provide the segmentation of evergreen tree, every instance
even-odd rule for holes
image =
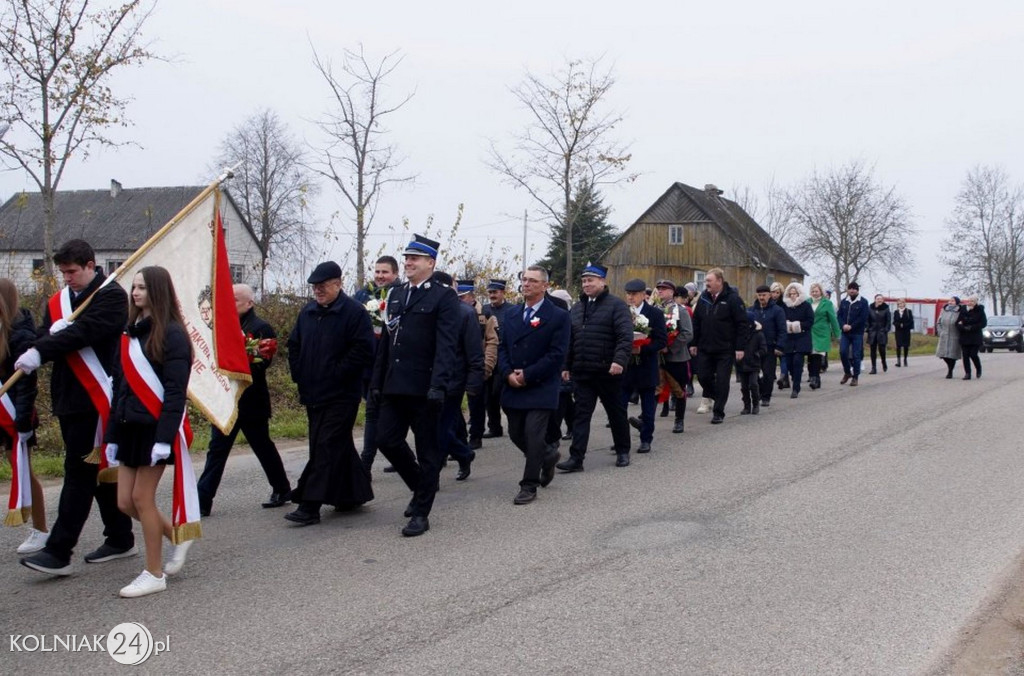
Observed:
[[[617,230],[606,221],[611,209],[605,206],[599,192],[587,183],[579,183],[569,204],[570,213],[573,217],[561,217],[551,231],[551,241],[545,258],[539,263],[551,270],[551,281],[560,288],[577,289],[580,275],[587,262],[594,261],[609,248],[618,236]],[[566,264],[567,221],[572,224],[572,275],[569,280],[565,280]]]

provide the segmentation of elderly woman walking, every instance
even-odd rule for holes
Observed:
[[[801,284],[794,282],[787,285],[783,299],[788,338],[785,348],[783,362],[787,364],[789,376],[792,380],[791,398],[797,398],[800,391],[805,356],[812,351],[811,331],[814,321],[814,312]]]
[[[873,304],[869,306],[867,322],[867,337],[870,348],[871,367],[870,374],[877,374],[877,357],[880,355],[883,372],[887,371],[888,367],[886,357],[888,335],[892,325],[891,310],[881,294],[876,294]]]
[[[897,301],[897,310],[893,313],[892,322],[896,345],[896,367],[901,367],[901,353],[902,355],[902,366],[908,366],[907,360],[911,339],[911,334],[914,328],[914,317],[912,311],[906,307],[906,302],[904,298]]]
[[[965,299],[965,303],[960,309],[957,324],[959,331],[963,363],[965,374],[962,380],[968,380],[972,378],[971,364],[973,363],[976,377],[980,379],[982,374],[979,351],[983,342],[982,331],[987,325],[987,319],[984,306],[979,304],[977,296],[971,296]]]
[[[946,363],[948,371],[945,378],[952,379],[955,366],[961,355],[959,328],[957,324],[960,311],[960,298],[953,295],[952,301],[944,306],[937,319],[935,329],[938,340],[936,355]]]
[[[836,310],[830,299],[826,297],[821,284],[815,282],[810,285],[811,306],[814,313],[814,319],[811,331],[812,345],[812,352],[809,357],[808,368],[809,379],[808,383],[811,389],[818,389],[821,385],[820,375],[823,358],[831,348],[833,337],[837,339],[841,336],[841,331],[837,321]]]

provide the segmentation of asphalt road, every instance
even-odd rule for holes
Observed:
[[[858,389],[838,386],[838,364],[825,375],[822,391],[805,390],[797,401],[779,395],[759,417],[739,416],[739,387],[734,385],[725,425],[714,426],[690,404],[686,434],[671,435],[671,418],[659,418],[653,453],[615,469],[608,430],[596,422],[585,473],[558,476],[531,506],[512,506],[523,461],[506,438],[486,441],[468,481],[455,483],[453,466],[448,467],[426,536],[406,540],[399,533],[409,492],[395,475],[375,472],[376,499],[357,514],[326,514],[319,526],[296,529],[283,520],[284,509],[259,509],[269,490],[253,456],[233,457],[211,518],[182,573],[170,580],[167,592],[142,599],[119,599],[116,592],[142,569],[142,558],[79,567],[71,578],[51,579],[16,564],[21,529],[0,529],[0,563],[5,594],[0,606],[0,670],[6,673],[105,673],[117,666],[105,652],[11,652],[10,634],[104,634],[121,621],[141,622],[158,638],[170,636],[170,649],[137,667],[146,672],[459,674],[551,673],[904,674],[941,670],[962,634],[1013,571],[1024,541],[1024,465],[1020,457],[1024,354],[983,355],[986,375],[979,381],[944,380],[941,361],[917,356],[908,367],[862,378]],[[101,542],[96,510],[84,532],[79,556]],[[286,467],[294,478],[304,462],[304,448],[286,452]],[[48,511],[55,511],[57,488],[48,490]]]

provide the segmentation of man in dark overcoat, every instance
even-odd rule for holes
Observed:
[[[267,508],[283,506],[290,498],[291,486],[278,450],[269,433],[269,423],[272,412],[266,373],[273,360],[274,352],[264,350],[263,354],[249,355],[252,382],[243,392],[239,400],[236,422],[227,435],[215,426],[211,426],[211,436],[204,469],[197,483],[201,516],[209,516],[213,502],[223,475],[228,457],[237,435],[241,431],[261,465],[271,487],[271,495],[261,506]],[[245,284],[235,284],[233,288],[234,298],[243,333],[249,338],[260,341],[277,339],[276,333],[271,325],[256,314],[253,288]]]
[[[639,421],[630,418],[630,423],[639,422],[640,442],[637,453],[650,453],[655,425],[656,393],[660,378],[659,369],[659,357],[661,350],[667,346],[667,327],[664,313],[646,300],[646,283],[640,279],[632,279],[625,284],[626,298],[633,317],[642,316],[647,319],[649,333],[646,337],[650,340],[645,345],[632,347],[632,357],[626,369],[622,384],[621,401],[623,408],[627,407],[630,396],[634,391],[640,395],[641,415]]]
[[[506,316],[505,326],[500,338],[498,372],[505,385],[502,396],[502,407],[508,421],[510,440],[525,454],[526,462],[520,489],[513,502],[519,506],[535,500],[538,486],[546,486],[551,482],[559,455],[556,445],[553,449],[545,440],[550,416],[558,409],[561,373],[571,333],[568,312],[556,306],[545,293],[548,285],[548,271],[540,266],[529,266],[522,277],[524,304],[513,306]]]
[[[301,403],[306,406],[309,423],[309,459],[290,498],[300,506],[284,518],[303,526],[319,523],[321,506],[326,503],[344,511],[374,499],[370,479],[355,448],[352,434],[360,401],[362,372],[372,358],[374,337],[369,316],[363,307],[342,291],[341,270],[337,263],[328,261],[318,265],[307,280],[312,286],[314,299],[301,310],[288,341],[288,355],[292,378],[297,384]]]
[[[724,420],[725,407],[728,399],[733,367],[736,361],[742,360],[749,337],[750,323],[742,300],[736,290],[724,280],[724,272],[717,267],[706,272],[706,289],[700,296],[694,307],[693,319],[694,343],[690,350],[698,363],[698,377],[705,393],[712,393],[714,403],[711,424],[721,424]]]
[[[455,290],[431,281],[438,252],[438,242],[416,235],[403,252],[406,282],[389,293],[385,332],[378,350],[369,396],[381,402],[377,441],[380,451],[393,465],[414,495],[405,513],[411,519],[402,530],[403,536],[420,536],[429,529],[429,516],[438,486],[439,475],[444,459],[440,449],[438,420],[453,379],[459,330],[464,317]],[[412,428],[416,449],[415,455],[405,439]]]

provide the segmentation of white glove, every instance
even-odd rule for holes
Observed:
[[[72,322],[70,322],[62,318],[60,318],[51,324],[49,331],[51,335],[63,330],[70,326]]]
[[[152,449],[151,457],[152,463],[154,465],[159,461],[169,459],[171,452],[171,448],[170,444],[164,443],[155,443]]]
[[[15,368],[23,371],[26,375],[30,374],[36,370],[41,366],[41,358],[40,354],[36,348],[30,348],[15,361]]]
[[[116,457],[118,448],[118,444],[114,443],[107,443],[105,449],[105,455],[108,466],[115,466],[119,464]]]
[[[34,431],[30,431],[28,432],[18,432],[19,443],[24,443],[27,445],[34,435]]]

